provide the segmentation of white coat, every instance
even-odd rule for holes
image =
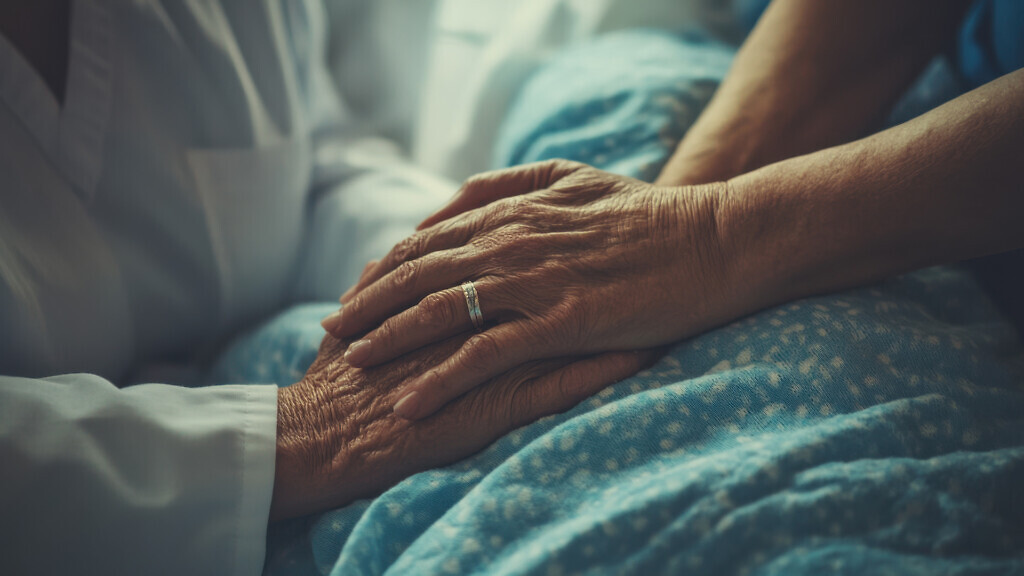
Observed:
[[[323,63],[326,18],[317,0],[136,0],[73,0],[66,96],[60,104],[14,47],[0,36],[0,574],[259,574],[274,475],[277,387],[250,383],[193,389],[163,383],[118,387],[138,380],[153,363],[178,363],[213,350],[232,334],[298,299],[336,299],[370,258],[379,257],[451,193],[453,187],[404,163],[386,142],[356,134]]]

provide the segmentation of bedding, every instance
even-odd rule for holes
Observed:
[[[608,388],[569,411],[521,428],[459,464],[414,475],[373,499],[272,527],[265,574],[767,574],[1024,574],[1024,349],[1018,336],[968,271],[953,266],[915,272],[864,288],[795,302],[769,309],[673,346],[655,366]],[[611,36],[555,56],[523,89],[498,141],[497,166],[563,156],[636,177],[652,178],[727,70],[732,49],[701,35],[636,32]],[[322,333],[318,321],[337,306],[329,303],[293,307],[231,345],[209,374],[215,382],[272,381],[284,386],[298,380],[315,356]]]

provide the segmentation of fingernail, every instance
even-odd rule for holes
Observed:
[[[359,365],[364,362],[369,358],[372,347],[371,341],[366,339],[357,341],[350,345],[344,355],[344,360],[352,365]]]
[[[418,399],[418,391],[412,391],[399,400],[395,405],[393,410],[400,417],[411,420],[415,418],[419,406]]]
[[[321,322],[321,326],[330,333],[336,331],[340,322],[341,311],[340,309],[325,317]]]

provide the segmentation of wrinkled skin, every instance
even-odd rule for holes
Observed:
[[[505,433],[544,416],[566,410],[606,386],[643,368],[655,358],[652,352],[616,353],[576,359],[565,358],[526,364],[493,379],[430,418],[414,422],[396,417],[392,410],[400,384],[458,349],[466,336],[452,338],[379,367],[364,370],[352,367],[341,359],[347,344],[328,335],[321,345],[318,357],[301,382],[279,391],[277,463],[271,517],[276,520],[342,506],[357,499],[374,496],[413,473],[451,463],[477,452]]]
[[[738,293],[726,249],[719,240],[718,211],[726,186],[660,187],[567,161],[552,161],[484,174],[468,181],[451,203],[422,224],[419,230],[368,271],[358,286],[344,297],[341,313],[325,320],[325,329],[342,338],[372,330],[351,348],[346,359],[358,366],[371,366],[472,327],[460,283],[473,279],[488,326],[405,388],[410,397],[395,409],[405,418],[422,418],[491,377],[528,361],[565,355],[661,346],[733,319],[750,307]]]

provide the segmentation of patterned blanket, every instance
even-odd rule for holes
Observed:
[[[787,574],[1024,574],[1024,347],[968,271],[941,267],[907,275],[871,287],[779,306],[678,344],[654,367],[607,389],[568,412],[521,428],[461,464],[414,475],[376,498],[272,529],[266,574]],[[498,165],[560,156],[637,177],[652,178],[729,67],[731,49],[695,34],[630,33],[613,36],[559,55],[526,86],[500,141]],[[314,358],[322,333],[317,321],[336,305],[314,304],[293,308],[237,342],[212,372],[217,381],[297,381]]]

